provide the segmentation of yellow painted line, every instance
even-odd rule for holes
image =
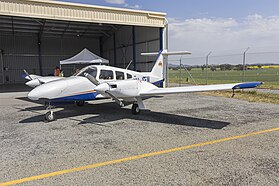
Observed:
[[[65,174],[75,172],[91,169],[104,166],[109,165],[120,163],[128,161],[140,159],[164,154],[183,150],[192,148],[205,146],[228,141],[233,140],[244,138],[257,135],[271,132],[275,131],[279,131],[279,128],[271,128],[273,129],[269,129],[255,132],[249,133],[242,135],[234,136],[226,138],[215,140],[203,142],[201,143],[184,146],[179,147],[160,151],[149,153],[134,156],[113,160],[99,163],[68,169],[63,170],[35,176],[28,177],[16,180],[0,183],[0,186],[4,186],[23,183],[26,182],[42,179],[51,177]]]

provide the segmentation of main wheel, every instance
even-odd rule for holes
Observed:
[[[86,101],[76,101],[76,105],[79,106],[84,106],[85,102]]]
[[[48,122],[54,121],[56,118],[55,113],[52,111],[48,111],[45,115],[45,120]]]
[[[140,113],[140,110],[138,104],[133,104],[132,109],[132,114],[134,114],[135,115]]]

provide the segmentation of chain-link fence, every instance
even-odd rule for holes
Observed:
[[[237,82],[260,81],[264,82],[263,87],[275,89],[279,89],[279,52],[248,52],[248,49],[241,53],[237,54],[219,55],[215,55],[214,52],[210,52],[206,55],[202,57],[182,57],[179,59],[169,59],[168,74],[168,83],[183,84],[209,84],[232,83]]]

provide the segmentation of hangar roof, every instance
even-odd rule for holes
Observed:
[[[103,23],[110,24],[143,26],[158,27],[164,27],[166,23],[165,21],[166,13],[137,10],[100,6],[72,3],[55,1],[45,0],[0,0],[0,15],[5,16],[10,16],[31,18],[40,19],[56,20],[65,21],[71,21],[93,23]]]

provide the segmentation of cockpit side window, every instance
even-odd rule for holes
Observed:
[[[116,79],[119,80],[124,80],[125,79],[124,76],[124,72],[122,72],[116,71]]]
[[[93,67],[89,67],[89,68],[82,70],[76,75],[79,76],[85,77],[85,75],[83,74],[87,73],[91,75],[96,78],[97,74],[97,68]]]
[[[127,79],[131,79],[132,77],[132,75],[127,73]]]
[[[111,80],[114,79],[113,75],[113,71],[109,70],[101,70],[100,72],[99,79],[107,80]]]

